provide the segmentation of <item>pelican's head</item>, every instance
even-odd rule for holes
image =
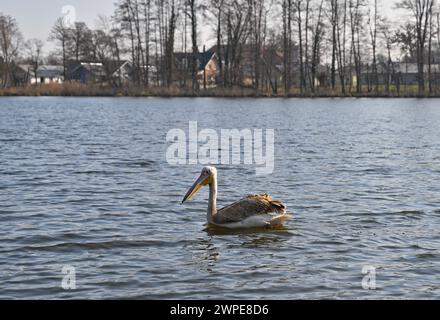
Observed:
[[[214,167],[204,167],[199,177],[194,184],[189,190],[185,196],[182,202],[182,204],[186,202],[187,200],[191,200],[196,193],[204,186],[211,184],[217,176],[217,169]]]

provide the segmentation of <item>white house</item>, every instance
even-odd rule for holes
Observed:
[[[34,72],[33,66],[29,65],[20,65],[19,67],[24,71],[27,76],[27,83],[32,84],[48,84],[53,83],[62,84],[64,80],[64,70],[63,66],[53,65],[42,65],[38,67],[36,75]]]

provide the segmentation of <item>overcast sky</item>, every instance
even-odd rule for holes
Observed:
[[[0,12],[14,17],[18,22],[25,39],[36,38],[46,41],[48,37],[50,30],[56,19],[62,15],[62,9],[68,6],[74,6],[76,13],[76,20],[86,22],[90,27],[94,27],[96,19],[100,15],[109,16],[113,14],[116,0],[38,0],[0,0]],[[392,9],[393,3],[397,0],[379,0],[380,5],[383,9],[382,15],[392,16],[395,10]],[[53,46],[48,44],[45,51],[49,51]],[[209,35],[205,33],[202,38],[206,39]]]
[[[62,11],[65,6],[74,6],[77,20],[86,22],[89,26],[94,27],[98,15],[105,15],[110,16],[114,11],[114,0],[36,0],[0,0],[0,12],[12,16],[16,19],[23,34],[26,39],[37,38],[46,42],[51,28],[57,18],[63,15]]]

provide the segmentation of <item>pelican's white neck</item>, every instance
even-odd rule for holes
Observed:
[[[209,190],[210,188],[209,195],[209,199],[207,217],[209,223],[212,223],[213,218],[217,213],[217,175],[213,175],[212,181],[209,185]]]

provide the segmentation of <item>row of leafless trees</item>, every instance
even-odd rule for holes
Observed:
[[[346,93],[347,89],[354,87],[357,92],[362,92],[362,80],[366,68],[369,75],[368,90],[379,91],[379,74],[378,65],[381,60],[386,77],[386,91],[390,89],[393,62],[392,55],[397,53],[395,49],[400,46],[402,54],[408,59],[417,63],[418,67],[418,83],[420,92],[425,92],[425,62],[429,65],[429,77],[431,77],[431,63],[438,60],[438,56],[434,58],[433,40],[439,37],[438,11],[436,9],[434,0],[404,0],[396,3],[396,9],[403,9],[401,13],[408,13],[405,25],[393,28],[390,20],[380,14],[379,0],[320,0],[316,1],[308,0],[282,0],[283,41],[284,63],[284,86],[287,91],[291,86],[291,78],[294,68],[299,77],[299,86],[301,90],[315,91],[318,67],[323,63],[322,59],[326,57],[329,85],[333,89],[339,87],[342,93]],[[293,44],[298,47],[298,56],[295,62],[290,55]],[[292,41],[292,36],[296,36],[295,42]],[[322,52],[324,47],[327,55]],[[439,42],[436,51],[437,56]]]
[[[325,87],[344,94],[351,91],[361,92],[365,90],[373,92],[390,91],[395,79],[395,70],[393,66],[398,59],[417,64],[417,83],[419,92],[434,91],[437,82],[433,80],[439,71],[435,65],[439,63],[440,31],[439,7],[435,0],[398,0],[395,5],[403,22],[395,22],[380,13],[384,0],[118,0],[113,17],[99,17],[99,24],[92,30],[84,23],[78,22],[69,26],[62,17],[56,21],[48,38],[59,49],[51,58],[62,62],[66,76],[69,61],[96,61],[109,66],[108,62],[129,59],[133,67],[133,82],[139,86],[170,86],[181,76],[180,84],[191,86],[193,90],[199,89],[197,55],[205,44],[200,41],[202,35],[211,34],[211,41],[218,59],[218,85],[226,87],[246,85],[262,91],[270,90],[275,92],[282,88],[285,93],[297,88],[302,92],[315,92]],[[2,86],[11,85],[11,66],[21,56],[37,69],[42,60],[43,41],[34,39],[27,41],[25,46],[16,21],[11,17],[0,13],[0,39],[2,63],[0,71]],[[182,75],[176,64],[175,55],[177,51],[192,53],[187,72]],[[106,71],[110,79],[113,71],[110,67]],[[152,72],[150,66],[155,66],[156,72]]]

